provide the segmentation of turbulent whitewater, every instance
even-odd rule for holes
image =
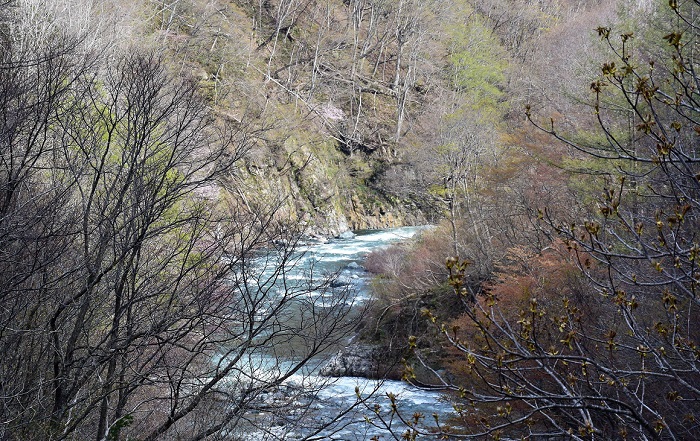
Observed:
[[[326,378],[318,374],[321,367],[328,359],[324,358],[309,364],[306,371],[297,373],[285,381],[279,389],[265,394],[257,404],[258,413],[247,416],[252,423],[244,429],[246,433],[237,432],[234,436],[257,440],[278,439],[296,440],[303,439],[313,439],[357,441],[372,439],[392,439],[388,425],[400,436],[405,427],[391,412],[390,396],[394,396],[401,413],[409,417],[418,412],[431,418],[433,413],[444,415],[451,411],[451,406],[442,400],[439,393],[424,391],[398,381],[384,381],[355,377]],[[425,227],[407,227],[396,229],[362,232],[318,244],[309,244],[300,250],[303,254],[290,278],[302,282],[310,267],[314,267],[314,273],[337,274],[336,285],[345,289],[350,289],[353,295],[350,301],[357,306],[367,301],[370,295],[366,285],[369,275],[362,267],[365,256],[372,251],[410,238]],[[272,370],[283,368],[284,360],[272,359],[261,360],[260,366]],[[284,408],[285,412],[267,412],[273,408]]]

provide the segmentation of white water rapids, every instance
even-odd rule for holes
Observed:
[[[391,404],[387,394],[396,396],[396,403],[402,415],[409,419],[416,412],[426,415],[425,421],[429,426],[435,413],[445,416],[452,410],[450,404],[441,399],[440,394],[419,389],[398,381],[383,381],[352,377],[330,378],[317,375],[322,360],[309,365],[308,370],[294,375],[287,379],[279,392],[271,392],[265,396],[269,403],[283,402],[290,393],[297,397],[286,415],[271,416],[263,411],[254,426],[245,426],[230,434],[233,439],[258,440],[279,439],[292,440],[309,439],[346,441],[399,439],[406,426],[397,421],[396,415],[391,413]],[[339,272],[338,280],[344,285],[350,285],[354,294],[354,304],[361,304],[370,298],[366,283],[369,276],[362,267],[365,256],[371,251],[408,239],[420,231],[420,227],[401,228],[358,233],[355,237],[346,239],[335,239],[323,244],[308,245],[302,250],[303,256],[298,263],[300,273],[287,275],[293,279],[301,279],[304,273],[303,269],[313,265],[316,271],[331,273]],[[278,359],[260,360],[260,368],[272,370],[284,369],[283,362]],[[318,432],[306,424],[301,426],[295,424],[295,420],[307,419],[326,427]],[[385,427],[390,421],[394,433]],[[374,412],[375,405],[379,406],[380,412]]]

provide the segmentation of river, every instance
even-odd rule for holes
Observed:
[[[427,416],[425,421],[429,424],[434,413],[445,415],[453,408],[438,393],[422,390],[398,381],[382,381],[353,377],[330,378],[318,376],[318,370],[325,360],[309,364],[307,372],[296,374],[287,380],[279,391],[268,393],[266,400],[272,406],[275,402],[283,401],[286,396],[303,389],[310,391],[307,395],[297,393],[294,405],[290,405],[288,414],[271,416],[262,412],[257,425],[265,430],[246,431],[245,435],[238,431],[237,437],[254,440],[280,439],[294,440],[303,439],[316,439],[345,441],[401,439],[400,435],[406,428],[391,412],[390,395],[395,396],[397,405],[403,415],[410,417],[417,412]],[[360,232],[352,238],[335,239],[325,243],[309,245],[305,247],[300,269],[312,265],[326,272],[339,272],[338,279],[341,285],[349,285],[354,295],[354,304],[361,304],[369,299],[367,284],[369,275],[362,267],[364,257],[373,250],[409,239],[420,231],[422,227],[407,227],[394,229]],[[326,427],[318,432],[314,427],[320,424]],[[386,427],[388,422],[392,426],[394,435]],[[313,422],[301,424],[301,419]]]

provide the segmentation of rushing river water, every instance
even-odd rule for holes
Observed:
[[[311,429],[300,428],[284,422],[294,421],[295,416],[292,412],[286,417],[267,421],[270,426],[254,434],[248,432],[244,439],[259,439],[280,438],[294,440],[313,435],[314,439],[357,441],[373,439],[387,440],[395,438],[376,417],[383,417],[385,423],[390,421],[398,440],[405,427],[390,413],[391,405],[387,395],[394,395],[401,413],[409,417],[418,412],[427,416],[427,421],[431,420],[434,413],[445,415],[450,412],[451,406],[442,400],[438,393],[421,390],[399,381],[382,381],[351,377],[332,378],[320,377],[318,373],[320,364],[311,364],[308,371],[293,376],[287,380],[285,387],[297,390],[304,387],[313,390],[300,405],[304,417],[328,425],[325,429],[317,433]],[[369,298],[366,281],[369,276],[362,268],[364,257],[373,250],[408,239],[420,231],[419,226],[395,229],[361,232],[352,238],[334,240],[321,244],[309,245],[304,251],[301,267],[307,267],[312,264],[319,270],[327,272],[339,272],[340,284],[350,286],[354,295],[354,302],[359,305]],[[375,405],[380,406],[381,412],[374,413]],[[261,427],[267,424],[261,421]],[[274,393],[270,396],[274,401]]]

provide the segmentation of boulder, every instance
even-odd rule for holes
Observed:
[[[348,269],[356,271],[363,271],[364,269],[361,265],[354,261],[351,261],[347,266]]]
[[[375,346],[354,344],[347,347],[341,350],[328,361],[320,370],[320,375],[330,377],[340,377],[344,376],[363,377],[371,378],[376,377],[378,369],[377,356],[377,351]]]
[[[339,239],[343,239],[347,240],[355,238],[356,235],[351,231],[349,230],[347,230],[341,233],[337,236]]]
[[[342,276],[340,276],[336,278],[332,280],[331,279],[330,286],[332,288],[338,288],[347,286],[352,284],[352,282],[350,278]]]

